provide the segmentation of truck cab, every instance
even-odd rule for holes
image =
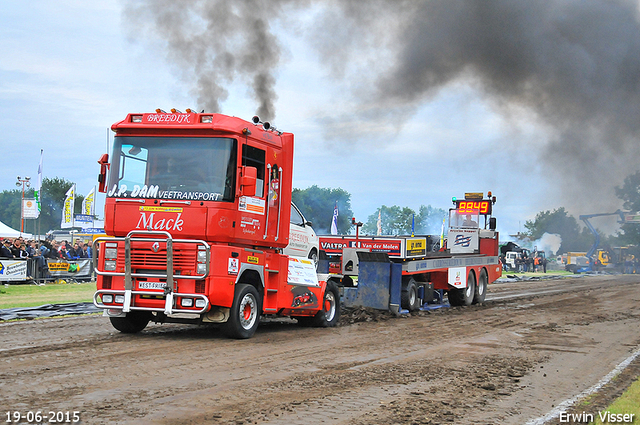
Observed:
[[[291,228],[291,213],[298,210],[291,203],[293,159],[293,134],[280,131],[256,117],[251,122],[220,114],[158,110],[154,113],[131,114],[111,127],[115,133],[111,163],[107,153],[100,160],[100,190],[106,193],[104,227],[108,237],[98,239],[100,256],[95,259],[98,278],[94,304],[105,311],[115,328],[123,332],[138,332],[150,322],[220,323],[225,333],[238,339],[253,336],[262,315],[283,315],[333,326],[339,316],[337,291],[318,280],[307,246],[314,242]],[[282,253],[296,248],[306,257],[300,260]],[[302,231],[316,235],[302,217]],[[305,242],[299,245],[290,244],[292,237]]]

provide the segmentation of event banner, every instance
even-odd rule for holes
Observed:
[[[91,216],[95,215],[95,189],[96,191],[95,185],[90,192],[84,199],[82,202],[82,206],[81,211],[82,214]]]
[[[62,218],[61,223],[61,228],[69,228],[73,227],[74,204],[75,202],[75,184],[66,192],[66,197],[63,204]]]
[[[21,281],[26,280],[27,276],[27,260],[0,259],[0,281]]]
[[[82,278],[91,276],[91,259],[65,261],[67,260],[54,260],[50,259],[46,261],[49,269],[49,272],[52,277],[67,277]]]

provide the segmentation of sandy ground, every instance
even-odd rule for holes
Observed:
[[[550,412],[556,405],[592,386],[640,347],[640,276],[594,276],[576,279],[490,284],[489,299],[482,305],[425,312],[401,318],[365,311],[345,311],[342,327],[327,329],[298,327],[292,319],[264,322],[251,340],[228,340],[215,328],[168,324],[150,326],[138,335],[123,335],[114,330],[106,317],[92,316],[0,323],[0,385],[3,422],[8,412],[44,412],[44,423],[51,423],[49,412],[79,412],[81,423],[244,424],[525,424]],[[640,368],[636,360],[625,372],[591,399],[591,404],[575,408],[594,414],[638,376]]]

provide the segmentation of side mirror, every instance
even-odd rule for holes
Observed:
[[[490,230],[495,230],[496,228],[496,219],[495,217],[491,217],[489,221],[489,226]]]
[[[99,184],[98,191],[102,193],[106,193],[107,173],[110,167],[109,160],[109,154],[103,154],[100,158],[98,162],[100,165],[100,172],[98,176],[98,182]]]
[[[257,174],[257,168],[250,166],[242,166],[242,175],[240,181],[241,191],[241,195],[246,196],[255,196],[256,192]]]

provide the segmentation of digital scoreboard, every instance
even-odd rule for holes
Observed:
[[[491,215],[492,211],[492,201],[488,199],[476,199],[472,200],[465,199],[461,200],[455,200],[456,208],[460,214],[471,213],[479,212],[479,214],[484,215]]]

